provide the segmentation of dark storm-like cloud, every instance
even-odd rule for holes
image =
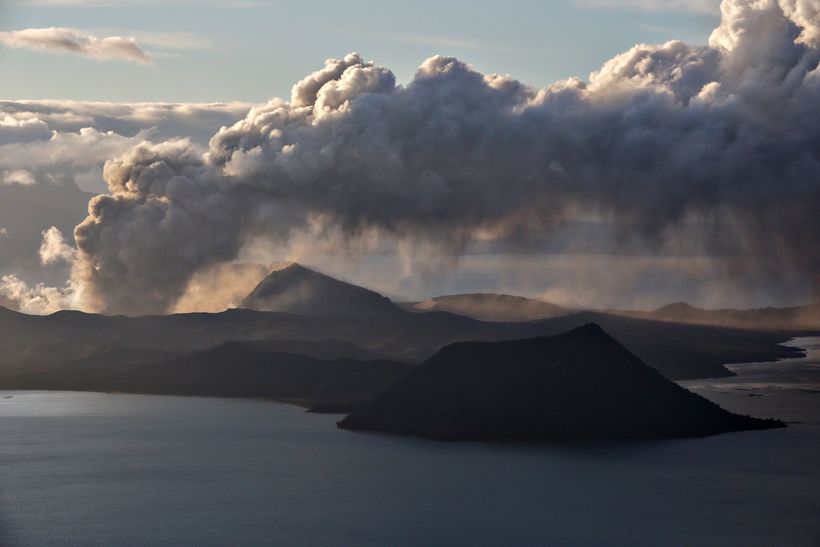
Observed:
[[[393,72],[353,54],[333,61],[295,85],[290,101],[275,99],[250,111],[244,119],[215,133],[205,154],[190,141],[143,143],[105,166],[109,194],[92,199],[88,217],[75,231],[78,252],[72,276],[88,307],[108,312],[162,312],[171,308],[196,272],[236,257],[249,240],[262,236],[283,241],[304,230],[352,241],[380,233],[456,251],[472,239],[548,232],[561,220],[589,215],[637,227],[647,241],[660,241],[675,226],[691,220],[719,222],[735,233],[748,255],[801,272],[806,281],[820,289],[820,225],[815,218],[820,208],[820,93],[818,0],[725,0],[721,24],[705,47],[675,41],[656,46],[639,45],[611,60],[587,80],[569,79],[538,90],[505,76],[481,74],[457,59],[439,56],[425,60],[410,84],[397,86]]]

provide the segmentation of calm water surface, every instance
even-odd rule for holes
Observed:
[[[0,543],[8,545],[564,545],[820,545],[820,338],[793,342],[813,349],[806,360],[734,366],[738,378],[684,383],[732,410],[800,422],[782,430],[728,434],[704,439],[623,443],[503,445],[497,444],[450,444],[336,430],[337,416],[311,415],[291,406],[259,401],[54,392],[0,392]]]

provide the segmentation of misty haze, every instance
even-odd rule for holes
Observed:
[[[331,2],[255,1],[10,0],[0,5],[0,534],[0,545],[820,545],[820,25],[820,0],[557,0],[553,2]]]

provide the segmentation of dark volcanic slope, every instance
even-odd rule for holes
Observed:
[[[569,314],[570,310],[551,303],[524,297],[502,294],[477,293],[440,296],[414,304],[413,309],[419,311],[444,311],[487,321],[520,322],[551,318]]]
[[[558,336],[496,343],[457,343],[443,349],[391,389],[340,422],[341,428],[420,436],[441,440],[520,440],[679,437],[703,436],[732,431],[778,427],[783,423],[731,414],[705,399],[678,386],[642,362],[596,325],[588,325]]]
[[[397,312],[401,310],[387,298],[373,291],[341,281],[294,263],[286,267],[272,272],[242,301],[241,307],[261,311],[273,311],[325,317],[373,317]]]
[[[268,398],[311,404],[356,402],[370,399],[393,385],[414,367],[386,360],[362,361],[351,359],[323,360],[303,355],[266,351],[263,343],[228,342],[207,350],[190,352],[175,355],[147,350],[120,351],[109,354],[104,353],[87,358],[42,368],[0,371],[0,384],[5,389],[35,389],[109,391],[136,393],[231,397]]]

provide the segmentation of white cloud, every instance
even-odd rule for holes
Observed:
[[[185,137],[204,146],[216,130],[243,117],[252,106],[244,103],[189,104],[155,103],[118,104],[51,100],[47,101],[0,101],[0,184],[32,184],[38,179],[72,178],[84,189],[97,192],[105,190],[102,180],[102,165],[106,160],[117,156],[144,140],[163,140],[176,137]]]
[[[151,31],[118,27],[100,27],[102,28],[71,29],[74,33],[84,35],[112,35],[133,37],[142,47],[150,49],[154,56],[169,52],[213,50],[216,44],[209,38],[192,32],[182,31]]]
[[[15,31],[0,32],[0,44],[17,49],[31,49],[76,54],[102,60],[115,59],[128,61],[143,64],[150,64],[151,56],[139,46],[136,39],[132,37],[114,36],[99,37],[88,34],[82,34],[72,29],[57,27],[48,28],[32,28]]]
[[[74,260],[76,252],[74,248],[67,244],[61,231],[57,228],[53,226],[43,232],[43,237],[39,252],[40,261],[42,265],[49,265],[61,262],[71,263]]]
[[[158,139],[179,136],[191,137],[195,141],[205,144],[219,127],[232,124],[243,117],[253,105],[249,103],[236,102],[226,103],[125,103],[91,102],[64,100],[0,100],[0,118],[8,119],[8,128],[0,121],[0,136],[5,129],[10,132],[25,121],[34,120],[40,127],[37,133],[38,139],[45,140],[51,137],[51,131],[64,132],[77,132],[84,128],[93,128],[102,132],[112,131],[123,136],[131,136],[144,129],[156,130]],[[20,142],[26,140],[15,134],[9,136],[6,142]]]
[[[14,185],[29,186],[35,184],[35,177],[30,171],[23,169],[18,169],[16,170],[10,170],[2,172],[2,176],[0,176],[0,183],[7,185]]]
[[[65,288],[48,287],[43,284],[31,286],[15,275],[5,275],[0,278],[0,300],[10,303],[18,310],[24,313],[43,315],[66,309],[72,309],[72,292],[70,285]]]
[[[47,123],[36,117],[30,117],[26,116],[20,117],[8,114],[4,114],[0,110],[0,145],[12,142],[22,142],[40,139],[47,139],[52,135]]]

